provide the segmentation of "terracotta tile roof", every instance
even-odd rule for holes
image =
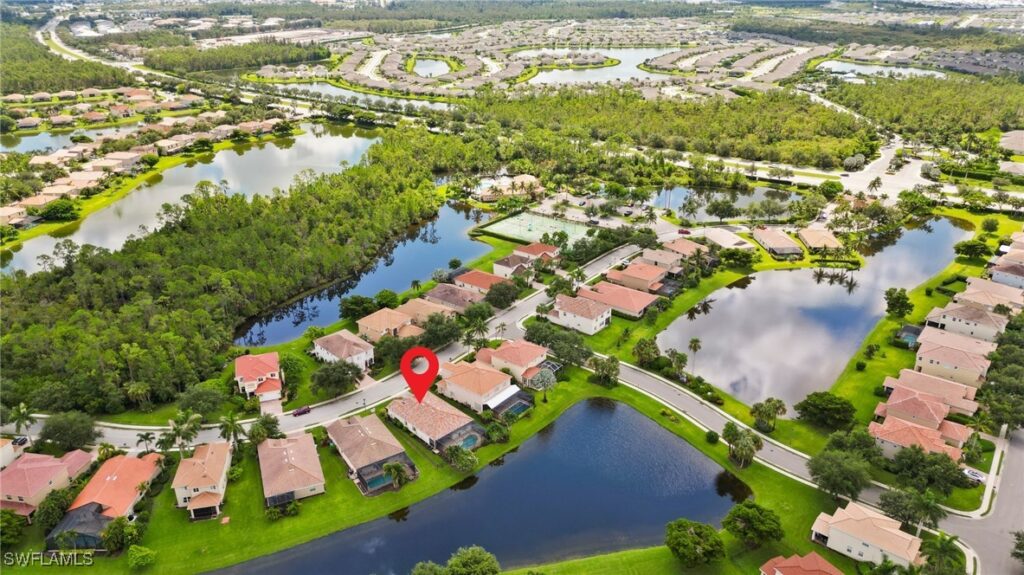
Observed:
[[[268,498],[324,484],[325,480],[312,434],[302,433],[281,439],[268,439],[259,444],[257,448],[264,496]]]
[[[833,529],[840,531],[882,549],[888,554],[902,559],[909,563],[916,562],[920,553],[921,539],[900,530],[900,522],[885,516],[865,506],[850,501],[844,509],[837,509],[832,516],[822,512],[814,522],[813,531],[828,536]]]
[[[260,395],[268,393],[279,392],[282,390],[283,386],[281,380],[275,378],[271,378],[259,383],[254,392],[256,395]]]
[[[564,313],[590,319],[596,319],[606,313],[612,308],[608,305],[595,300],[581,297],[574,297],[563,294],[557,294],[555,301],[555,306],[551,313]]]
[[[918,446],[930,453],[944,453],[950,456],[955,461],[959,461],[962,455],[961,450],[945,443],[942,438],[942,434],[936,429],[931,429],[893,417],[887,417],[883,423],[873,422],[869,424],[868,430],[872,437],[903,447]]]
[[[514,252],[525,254],[534,258],[545,255],[554,256],[559,253],[559,247],[537,242],[523,246],[519,246],[514,249]]]
[[[327,433],[350,469],[356,470],[403,453],[404,449],[401,444],[375,414],[362,417],[351,417],[333,422],[326,427]]]
[[[429,316],[438,313],[448,316],[454,315],[452,308],[420,298],[414,298],[396,308],[396,311],[403,313],[413,318],[413,320],[419,323],[425,322]]]
[[[909,369],[905,369],[900,372],[900,378],[885,377],[884,387],[894,389],[908,389],[918,391],[938,397],[945,403],[953,408],[973,414],[978,409],[978,404],[974,399],[977,389],[972,387],[938,377],[929,375]]]
[[[71,504],[69,511],[90,503],[99,503],[103,508],[103,515],[113,518],[126,515],[130,512],[133,504],[141,496],[137,488],[141,483],[151,481],[160,471],[159,461],[163,458],[160,454],[150,453],[140,459],[124,455],[117,455],[105,461]]]
[[[1003,330],[1010,319],[1005,316],[974,306],[949,302],[944,308],[935,308],[928,314],[927,319],[931,321],[939,321],[944,317],[955,318],[965,322],[970,322],[991,327],[999,331]]]
[[[706,246],[688,239],[683,238],[679,238],[670,242],[663,244],[664,248],[686,257],[690,257],[699,253],[707,253],[708,249]]]
[[[383,308],[357,320],[357,324],[361,327],[377,332],[390,332],[410,323],[413,319],[411,316],[394,309],[387,308]]]
[[[471,290],[465,289],[455,285],[442,283],[437,285],[424,295],[460,311],[474,303],[477,303],[483,300],[483,295]]]
[[[223,501],[223,493],[219,492],[205,491],[193,497],[191,497],[186,507],[189,510],[194,510],[217,506]]]
[[[770,560],[760,567],[760,571],[765,575],[844,575],[841,571],[818,554],[813,551],[804,556],[794,555],[788,558],[778,556]]]
[[[239,356],[235,360],[235,378],[242,378],[243,383],[256,381],[261,377],[267,377],[272,373],[280,373],[279,354],[276,352],[270,352],[261,354]]]
[[[498,283],[504,282],[509,280],[496,275],[478,270],[471,270],[455,278],[455,281],[476,287],[483,290],[488,290]]]
[[[938,430],[943,438],[959,442],[966,442],[974,432],[968,426],[948,420],[945,420],[940,423]]]
[[[196,447],[192,456],[181,461],[178,467],[172,482],[172,488],[186,487],[187,488],[217,485],[230,461],[231,448],[228,442],[214,442],[200,445]]]
[[[634,262],[621,271],[615,270],[609,271],[607,275],[611,279],[614,273],[616,277],[633,277],[648,282],[655,282],[660,280],[665,277],[667,271],[662,268],[644,263],[638,263]]]
[[[316,339],[314,343],[328,352],[339,359],[347,359],[366,352],[374,350],[373,345],[346,330],[340,330],[336,332]]]
[[[408,324],[400,327],[397,333],[398,337],[402,338],[415,337],[420,335],[424,333],[424,330],[417,326],[412,324]]]
[[[997,348],[995,343],[927,326],[923,330],[916,340],[920,343],[931,343],[983,356],[987,356]]]
[[[624,310],[634,315],[638,315],[657,300],[657,296],[621,286],[602,281],[590,288],[580,288],[578,296],[604,303],[617,309]]]
[[[411,425],[425,434],[432,440],[436,441],[473,422],[473,419],[432,393],[427,392],[421,404],[414,398],[408,395],[396,399],[389,404],[387,410],[390,415],[405,424]]]
[[[492,358],[499,358],[508,363],[520,367],[526,367],[534,363],[539,360],[543,360],[549,351],[546,347],[529,342],[523,339],[511,341],[505,341],[498,348],[493,351]]]
[[[926,342],[921,344],[917,352],[918,361],[935,361],[944,365],[953,365],[959,367],[969,368],[981,373],[987,372],[991,362],[983,356],[973,353],[967,352],[939,344]]]
[[[1024,290],[1001,284],[984,279],[971,277],[967,279],[967,287],[961,295],[971,293],[985,293],[990,294],[1000,299],[1009,300],[1019,306],[1024,302]]]
[[[454,363],[445,362],[441,368],[443,379],[439,385],[458,387],[477,395],[482,396],[496,388],[507,386],[511,383],[511,376],[492,367],[481,361],[475,361],[471,363],[462,362]]]
[[[7,467],[0,472],[0,494],[30,498],[49,485],[51,481],[61,473],[66,471],[69,477],[73,478],[81,473],[91,460],[91,455],[78,449],[58,458],[44,454],[24,453]]]
[[[895,411],[913,418],[913,422],[936,429],[949,413],[949,407],[940,397],[904,387],[896,387],[885,404],[885,413],[891,414]]]

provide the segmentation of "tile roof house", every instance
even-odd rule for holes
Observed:
[[[611,306],[614,310],[627,316],[636,318],[642,316],[648,307],[656,302],[658,297],[654,295],[607,282],[602,281],[592,286],[581,288],[578,292],[577,296],[589,299]]]
[[[815,552],[813,551],[804,556],[794,555],[790,557],[777,556],[769,560],[760,567],[759,575],[844,575],[841,571]]]
[[[387,414],[411,433],[432,448],[440,451],[449,445],[457,444],[469,449],[475,448],[482,443],[484,430],[470,417],[432,393],[427,392],[420,403],[410,395],[399,397],[388,404]]]
[[[950,413],[968,415],[972,415],[978,408],[978,403],[975,399],[977,389],[967,385],[907,369],[902,369],[898,378],[886,377],[883,383],[883,387],[889,394],[898,389],[908,389],[939,397],[949,408]]]
[[[452,317],[457,314],[449,307],[420,298],[415,298],[407,301],[396,308],[396,311],[400,312],[412,317],[414,323],[421,325],[425,323],[430,316],[436,314],[440,314],[446,317]]]
[[[319,494],[325,492],[325,479],[313,436],[304,432],[281,439],[266,439],[257,446],[258,457],[266,507],[279,506],[295,500]]]
[[[886,457],[891,458],[902,449],[915,445],[930,453],[944,453],[955,461],[959,461],[963,455],[961,449],[948,444],[943,438],[942,432],[938,429],[932,429],[894,417],[886,419],[883,423],[873,422],[869,423],[868,433],[874,438]]]
[[[780,228],[766,227],[754,227],[753,234],[754,239],[773,255],[779,256],[802,255],[804,250],[787,234],[783,232]]]
[[[376,342],[386,335],[397,337],[414,337],[423,333],[422,329],[413,324],[413,317],[394,309],[383,308],[356,321],[359,331],[359,335],[372,342]]]
[[[437,285],[422,296],[425,300],[440,304],[460,312],[464,312],[470,305],[477,303],[483,300],[483,295],[476,291],[463,288],[450,284],[442,283]]]
[[[226,442],[214,442],[200,445],[196,447],[191,457],[183,459],[179,464],[171,485],[175,493],[177,508],[186,507],[191,519],[213,518],[220,514],[227,487],[227,475],[230,468],[232,453],[231,443]]]
[[[952,338],[954,334],[933,330],[946,335],[937,336],[929,334],[929,340],[923,341],[919,338],[920,345],[916,352],[915,370],[924,373],[979,388],[984,381],[991,361],[985,357],[988,352],[979,352],[977,346],[964,345],[962,341]],[[964,339],[972,339],[962,336],[955,336]],[[980,343],[988,343],[981,340],[974,340]],[[926,331],[935,328],[925,328]]]
[[[753,244],[736,234],[723,228],[713,227],[708,227],[704,229],[704,237],[709,241],[724,249],[731,248],[731,249],[752,250],[756,248]]]
[[[997,348],[996,344],[986,340],[939,329],[935,327],[926,326],[917,337],[918,344],[933,343],[968,352],[977,354],[983,356],[987,356]]]
[[[405,466],[411,477],[415,477],[417,473],[416,467],[406,453],[404,447],[379,418],[373,414],[361,417],[351,417],[337,420],[326,426],[327,433],[347,467],[350,476],[364,494],[377,492],[392,485],[391,477],[384,472],[383,468],[387,463],[398,462]]]
[[[1004,330],[1010,318],[994,313],[981,307],[950,302],[944,308],[934,308],[926,318],[925,325],[952,333],[984,340],[993,343]]]
[[[512,376],[480,360],[471,363],[461,362],[455,363],[445,362],[440,369],[441,380],[437,385],[437,392],[480,413],[487,409],[493,410],[520,391],[519,387],[512,383]]]
[[[861,562],[868,561],[879,565],[886,559],[902,567],[921,564],[922,560],[920,553],[921,539],[900,530],[900,522],[855,502],[849,502],[844,509],[838,509],[831,515],[824,513],[819,514],[812,527],[812,540],[842,554]]]
[[[532,268],[532,262],[533,260],[523,255],[513,253],[503,258],[496,260],[493,264],[493,271],[495,275],[504,278],[512,278],[513,276],[529,274]]]
[[[806,227],[799,230],[797,234],[799,239],[812,251],[817,251],[829,249],[841,249],[843,245],[830,230],[823,228],[818,228]]]
[[[88,467],[92,460],[92,455],[81,450],[75,450],[65,454],[59,458],[43,454],[25,453],[6,466],[0,473],[0,508],[13,510],[17,514],[28,517],[51,491],[66,487]]]
[[[548,348],[522,339],[512,341],[506,340],[496,349],[482,348],[476,353],[476,361],[485,363],[498,370],[508,369],[517,382],[528,383],[540,370],[540,365],[547,359]]]
[[[486,294],[495,284],[507,281],[507,279],[497,275],[477,270],[470,270],[454,278],[455,285],[467,289],[476,291],[482,294]]]
[[[706,254],[709,252],[708,247],[704,245],[685,238],[679,238],[663,244],[663,248],[676,253],[685,258],[692,257],[699,254]]]
[[[575,297],[563,294],[557,294],[553,307],[546,315],[547,319],[555,324],[587,334],[592,335],[600,331],[610,324],[612,311],[611,306],[594,300],[581,297]]]
[[[235,359],[235,379],[238,389],[248,397],[257,396],[261,402],[272,401],[281,399],[284,379],[284,375],[280,368],[279,355],[276,351],[261,354],[240,356]]]
[[[636,261],[645,264],[665,269],[671,274],[677,274],[681,272],[682,268],[681,264],[682,256],[674,251],[658,249],[649,249],[644,250],[641,255]]]
[[[538,242],[514,248],[513,253],[524,256],[532,260],[539,258],[547,261],[557,258],[560,254],[560,250],[558,247]]]
[[[105,517],[112,519],[130,514],[136,504],[145,494],[138,489],[141,484],[152,482],[162,470],[161,462],[164,456],[156,453],[150,453],[140,458],[124,455],[118,455],[106,460],[70,505],[69,512],[90,504],[100,504],[95,510]]]
[[[662,268],[644,263],[635,262],[630,264],[624,270],[609,270],[606,275],[607,281],[632,289],[648,292],[655,292],[662,288],[662,282],[669,271]]]
[[[346,330],[340,330],[334,333],[323,336],[314,340],[311,353],[322,361],[332,363],[344,360],[366,370],[374,364],[374,349],[373,345]]]
[[[1024,305],[1024,290],[983,279],[971,277],[967,279],[967,286],[965,290],[953,296],[953,302],[981,307],[992,312],[997,305],[1003,305],[1009,308],[1015,313],[1020,311]]]
[[[997,283],[1018,289],[1024,289],[1024,263],[1009,262],[1007,263],[999,263],[988,270],[991,280]]]

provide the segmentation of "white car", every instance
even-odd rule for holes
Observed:
[[[963,469],[963,474],[972,480],[982,484],[986,479],[986,475],[974,469],[968,468]]]

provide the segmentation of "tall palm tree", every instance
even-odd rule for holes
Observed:
[[[947,513],[940,503],[940,499],[928,488],[923,492],[913,491],[913,499],[912,504],[920,521],[918,527],[918,532],[922,526],[932,529],[937,528],[940,521],[947,517]]]
[[[776,425],[778,416],[784,415],[787,411],[785,404],[782,400],[773,397],[769,397],[762,402],[766,405],[766,410],[771,416],[771,429],[774,430]]]
[[[694,337],[689,340],[688,348],[691,353],[693,357],[693,371],[696,372],[696,359],[698,352],[702,349],[702,344],[700,338]]]
[[[940,531],[936,537],[925,540],[922,544],[922,553],[927,557],[927,564],[930,568],[929,572],[933,570],[938,573],[951,573],[963,567],[963,557],[957,545],[958,537],[949,535]]]
[[[398,489],[409,482],[411,478],[405,465],[397,461],[393,461],[383,465],[382,469],[385,474],[391,478],[393,486]]]
[[[27,429],[34,425],[37,421],[28,406],[23,401],[10,410],[8,416],[9,422],[14,425],[16,434],[20,435],[23,429]],[[31,446],[31,437],[29,437],[30,443]]]
[[[156,440],[156,435],[152,432],[143,432],[137,434],[137,438],[136,446],[141,444],[145,444],[146,451],[150,451],[150,444]]]
[[[421,286],[421,283],[419,279],[413,279],[411,282],[411,288],[414,292],[418,292]]]
[[[872,193],[876,191],[881,188],[882,182],[880,177],[876,176],[875,178],[870,181],[867,187],[868,191]]]
[[[496,327],[496,333],[499,337],[499,338],[503,337],[503,336],[507,329],[507,324],[504,322],[500,322]]]
[[[97,449],[98,458],[101,462],[109,459],[115,455],[118,449],[112,444],[105,442],[99,445]]]
[[[164,451],[169,451],[176,444],[176,439],[174,435],[169,431],[168,431],[161,434],[155,443],[155,445],[159,450]]]
[[[245,435],[245,431],[239,420],[238,415],[233,411],[220,417],[218,426],[219,432],[219,436],[223,439],[228,441],[234,445],[240,444]]]
[[[187,448],[197,436],[200,429],[201,420],[201,416],[192,412],[190,409],[183,411],[179,411],[174,419],[169,420],[170,433],[175,437],[175,441],[179,448],[179,459],[183,459]]]

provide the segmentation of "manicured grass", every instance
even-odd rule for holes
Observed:
[[[271,522],[265,518],[258,464],[249,447],[243,447],[237,455],[244,469],[242,478],[228,487],[224,516],[231,518],[225,526],[219,520],[189,523],[184,510],[174,508],[173,491],[166,487],[156,499],[150,524],[142,544],[158,552],[156,572],[172,575],[212,570],[293,546],[342,529],[385,516],[438,493],[470,475],[456,473],[404,431],[396,433],[420,471],[420,477],[400,491],[364,498],[347,478],[342,460],[328,448],[321,449],[320,457],[327,480],[326,493],[303,500],[300,515]],[[781,517],[788,536],[784,541],[751,551],[726,535],[728,557],[705,572],[711,573],[749,573],[771,556],[816,550],[845,570],[853,569],[850,561],[812,544],[806,534],[819,511],[833,512],[836,503],[829,496],[756,463],[741,470],[728,461],[724,444],[708,445],[700,428],[672,414],[664,415],[662,404],[623,385],[609,389],[588,383],[586,371],[567,367],[567,379],[548,392],[548,403],[538,401],[535,408],[523,419],[512,426],[509,444],[490,444],[477,450],[478,470],[528,439],[578,401],[592,397],[605,397],[628,404],[687,441],[751,486],[759,503],[775,510]],[[680,566],[660,555],[657,549],[632,551],[643,564],[658,568],[654,571],[624,571],[640,573],[678,572]],[[128,573],[127,562],[124,556],[97,559],[93,569],[98,573]],[[598,558],[586,560],[607,563],[612,570],[617,561],[630,561],[635,558],[607,559]],[[41,534],[35,534],[25,545],[34,549],[41,545]],[[622,571],[564,571],[545,568],[545,572],[618,572]],[[40,566],[18,571],[45,572]]]
[[[123,179],[117,184],[87,198],[76,200],[76,205],[79,210],[79,217],[72,221],[42,223],[27,230],[20,230],[17,238],[0,245],[0,251],[10,250],[33,238],[76,226],[91,214],[112,204],[155,176],[169,169],[193,160],[200,159],[211,154],[208,152],[199,154],[183,154],[171,156],[162,156],[154,167],[130,178]],[[213,144],[213,153],[235,147],[239,143],[230,141]],[[267,135],[251,140],[260,142],[276,140],[279,136]],[[292,135],[303,133],[297,129]]]
[[[982,449],[982,457],[977,463],[971,466],[987,474],[992,472],[992,468],[996,451],[994,443],[985,439],[979,439]]]

